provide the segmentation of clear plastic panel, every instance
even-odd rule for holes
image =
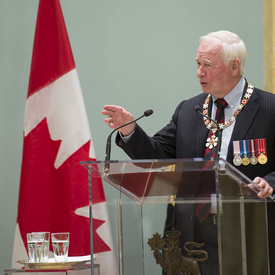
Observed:
[[[157,265],[152,247],[148,244],[149,240],[155,242],[158,235],[165,244],[166,250],[169,249],[168,237],[171,231],[175,230],[180,232],[180,248],[182,255],[182,261],[193,262],[203,275],[239,275],[254,274],[269,275],[266,204],[273,199],[261,200],[257,197],[258,190],[252,181],[222,159],[218,161],[198,159],[171,160],[110,161],[106,167],[106,163],[100,161],[94,162],[80,162],[84,167],[90,170],[94,177],[99,177],[103,180],[105,185],[113,187],[117,190],[114,195],[115,199],[107,200],[112,217],[115,246],[118,252],[119,274],[139,275],[144,274],[148,275],[161,274],[162,269],[159,263]],[[207,217],[201,222],[199,209],[204,207],[209,206]],[[190,246],[190,242],[202,244],[201,248]],[[192,256],[188,255],[186,248],[197,251],[192,251]],[[205,251],[208,255],[208,260],[204,259]],[[161,250],[162,261],[164,261],[164,254]]]

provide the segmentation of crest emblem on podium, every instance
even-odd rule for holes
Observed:
[[[200,249],[205,243],[200,244],[195,242],[187,242],[184,244],[184,248],[187,253],[187,256],[183,256],[181,252],[180,243],[180,238],[181,232],[176,230],[173,227],[172,231],[165,231],[165,238],[161,237],[159,233],[154,234],[152,238],[148,239],[148,244],[154,252],[153,252],[156,263],[160,265],[165,272],[169,275],[175,275],[181,272],[184,275],[201,275],[200,270],[198,262],[202,262],[208,260],[208,253],[205,251]],[[193,250],[188,249],[189,245],[198,248]]]

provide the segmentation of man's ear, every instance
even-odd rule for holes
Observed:
[[[231,66],[232,74],[233,76],[237,76],[240,75],[240,60],[237,58],[235,58],[232,62]]]

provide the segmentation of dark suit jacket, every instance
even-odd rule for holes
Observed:
[[[206,94],[201,94],[188,100],[181,102],[178,106],[170,122],[152,137],[150,137],[137,125],[134,133],[129,142],[122,144],[118,135],[115,142],[133,159],[159,159],[188,158],[203,157],[205,149],[205,144],[208,134],[208,130],[205,126],[201,115],[195,112],[194,105],[202,106],[207,96]],[[253,180],[257,176],[263,177],[275,188],[275,95],[255,88],[250,100],[237,117],[228,150],[227,161],[233,165],[233,158],[232,141],[237,140],[243,140],[265,138],[267,145],[267,152],[268,162],[264,165],[259,164],[246,166],[242,165],[236,168]]]
[[[149,137],[137,124],[135,132],[129,141],[125,144],[121,142],[119,134],[116,139],[116,143],[133,159],[157,159],[190,158],[203,157],[205,149],[205,144],[208,134],[208,130],[205,126],[202,116],[195,112],[194,106],[199,105],[201,108],[207,96],[206,94],[201,94],[188,100],[181,102],[176,109],[169,124],[159,131],[153,137]],[[227,161],[233,165],[233,158],[232,141],[237,140],[244,140],[266,138],[267,153],[268,161],[265,165],[258,164],[245,166],[243,165],[235,167],[252,180],[257,176],[264,177],[275,190],[275,95],[255,88],[254,91],[247,104],[239,114],[236,120],[230,143],[228,148]],[[270,252],[271,260],[275,257],[274,245],[275,239],[275,209],[272,202],[272,206],[268,205],[270,207],[268,216],[269,220],[269,230]],[[247,90],[247,82],[243,92]],[[275,274],[273,267],[271,274]],[[209,108],[211,111],[211,102]],[[271,207],[274,211],[270,211]]]

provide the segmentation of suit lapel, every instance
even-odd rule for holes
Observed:
[[[229,145],[227,159],[229,160],[233,160],[232,141],[239,140],[244,140],[246,139],[246,135],[251,126],[259,108],[259,102],[258,97],[256,91],[254,91],[246,106],[245,106],[237,117],[233,131]]]

